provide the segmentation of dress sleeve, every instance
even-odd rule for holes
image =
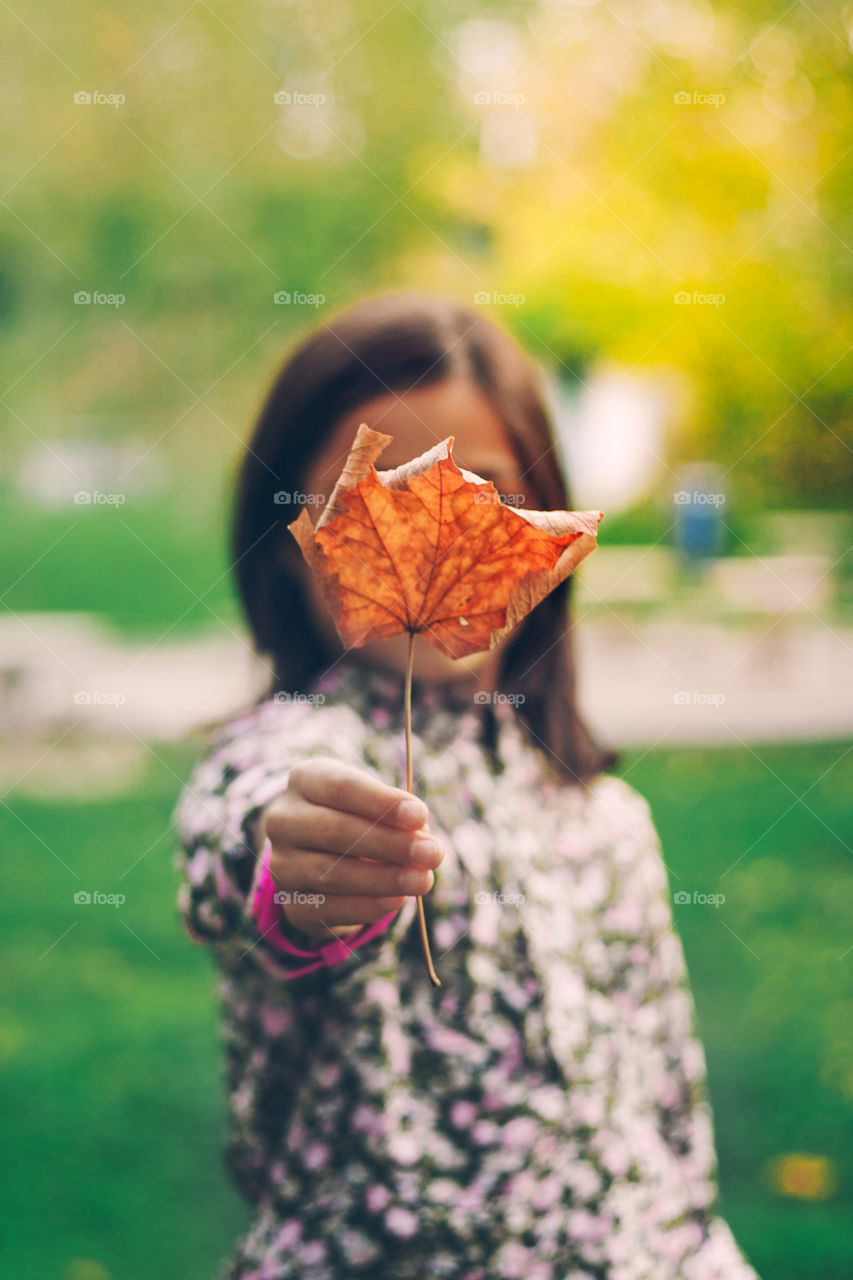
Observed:
[[[614,880],[616,891],[604,913],[603,926],[623,941],[624,963],[620,997],[647,1044],[638,1072],[655,1121],[656,1137],[652,1146],[666,1152],[674,1201],[682,1204],[685,1215],[671,1242],[680,1241],[683,1252],[680,1274],[687,1280],[758,1280],[755,1272],[743,1256],[725,1220],[718,1213],[717,1162],[705,1059],[682,944],[673,922],[669,881],[660,842],[648,803],[641,795],[620,781],[626,800],[621,826],[623,837],[615,845],[622,850]]]
[[[179,874],[178,907],[188,933],[195,941],[212,947],[226,970],[250,965],[287,982],[332,967],[343,970],[374,954],[396,912],[344,939],[318,940],[294,928],[284,917],[271,877],[263,878],[256,838],[256,822],[264,807],[285,789],[295,758],[334,754],[364,768],[357,716],[344,734],[334,732],[326,709],[309,709],[300,721],[283,719],[261,732],[248,717],[245,729],[212,746],[192,774],[175,808],[174,823],[179,844],[174,863]],[[308,715],[324,721],[323,725],[306,720]],[[299,738],[298,752],[292,745]]]

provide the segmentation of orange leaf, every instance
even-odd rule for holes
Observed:
[[[304,508],[290,528],[316,578],[346,648],[405,632],[421,635],[447,656],[457,658],[493,647],[594,550],[601,512],[519,511],[502,503],[493,484],[457,466],[451,455],[453,436],[395,470],[377,472],[373,463],[392,438],[362,424],[328,503],[315,528]]]

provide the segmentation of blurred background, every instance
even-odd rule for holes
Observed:
[[[7,1113],[0,1269],[23,1280],[206,1280],[247,1216],[220,1169],[222,1095],[212,972],[175,921],[170,812],[202,741],[192,728],[243,704],[259,686],[229,582],[227,513],[234,466],[265,388],[288,343],[339,305],[383,288],[428,287],[487,310],[508,326],[544,369],[576,506],[604,509],[599,550],[582,569],[575,604],[583,707],[602,738],[624,749],[620,772],[650,799],[661,834],[708,1058],[725,1216],[763,1280],[850,1277],[853,1074],[850,899],[853,714],[853,410],[853,73],[853,6],[657,0],[527,3],[456,0],[267,0],[95,5],[13,0],[0,17],[9,60],[1,91],[5,159],[0,221],[0,381],[4,431],[0,552],[0,825],[6,856],[0,1046]],[[77,893],[113,896],[115,903],[74,902]]]

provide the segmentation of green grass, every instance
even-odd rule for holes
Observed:
[[[186,941],[174,915],[169,814],[194,752],[189,746],[171,746],[151,754],[144,776],[126,796],[96,802],[60,803],[10,796],[0,814],[7,877],[0,918],[6,949],[0,998],[0,1054],[5,1072],[4,1237],[0,1250],[0,1273],[22,1280],[209,1280],[247,1216],[221,1170],[222,1095],[214,987],[206,955]],[[676,906],[708,1056],[726,1217],[763,1280],[844,1280],[853,1243],[847,1212],[853,1169],[846,1133],[853,1085],[849,1039],[849,921],[846,911],[850,866],[849,799],[853,759],[839,743],[729,751],[659,751],[627,754],[621,772],[651,800],[674,888],[726,894],[726,904]],[[815,1203],[778,1197],[762,1178],[767,1160],[800,1149],[831,1159],[839,1182],[835,1197]],[[124,907],[74,907],[73,894],[79,887],[126,894]]]

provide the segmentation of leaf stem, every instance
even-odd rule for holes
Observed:
[[[414,795],[413,786],[412,735],[411,728],[411,698],[415,632],[409,631],[409,640],[404,699],[406,754],[406,789]],[[431,982],[436,987],[442,986],[433,965],[423,903],[423,895],[416,898],[422,950],[426,969]]]

